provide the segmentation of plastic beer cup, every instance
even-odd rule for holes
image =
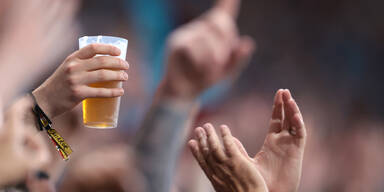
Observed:
[[[120,97],[113,98],[88,98],[82,101],[83,109],[83,118],[84,126],[91,128],[101,128],[99,129],[108,128],[113,128],[117,127],[118,119],[120,104]],[[128,40],[121,38],[117,37],[105,36],[84,36],[79,39],[79,47],[80,49],[90,44],[96,43],[107,44],[112,45],[120,49],[121,53],[119,58],[125,60],[128,44]],[[122,82],[116,81],[110,81],[108,82],[103,82],[90,84],[89,86],[93,87],[112,88],[122,88]]]

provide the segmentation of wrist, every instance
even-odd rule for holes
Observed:
[[[195,101],[199,95],[200,93],[190,88],[191,86],[185,83],[183,83],[179,81],[175,81],[164,79],[161,83],[157,91],[156,96],[160,98],[175,99],[175,100],[186,101]]]
[[[57,116],[54,108],[55,104],[51,101],[51,99],[48,94],[43,87],[39,87],[32,92],[32,93],[35,98],[37,103],[39,106],[50,119],[55,118],[53,117]]]
[[[192,96],[187,96],[181,95],[170,90],[166,83],[162,82],[155,93],[153,105],[164,105],[174,109],[179,112],[184,111],[194,111],[198,109],[199,107],[199,103],[197,99],[197,97]]]

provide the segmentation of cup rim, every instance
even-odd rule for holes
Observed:
[[[93,35],[91,36],[83,36],[79,38],[79,42],[80,41],[85,38],[92,38],[105,37],[114,39],[119,40],[126,41],[124,42],[128,43],[128,40],[124,38],[115,36],[101,35]]]

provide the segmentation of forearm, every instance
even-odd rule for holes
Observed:
[[[198,107],[194,100],[180,100],[173,98],[166,98],[159,94],[158,94],[151,108],[143,122],[138,134],[135,144],[136,149],[138,166],[147,180],[148,186],[148,191],[169,192],[171,187],[171,183],[176,162],[178,158],[181,149],[186,139],[186,134],[188,125],[193,119]]]

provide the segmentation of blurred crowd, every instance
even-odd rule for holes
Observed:
[[[226,124],[245,147],[250,155],[256,154],[263,147],[265,135],[269,133],[268,127],[276,90],[289,88],[299,105],[305,121],[307,136],[299,191],[324,192],[384,191],[384,152],[381,148],[384,144],[384,102],[380,96],[384,93],[382,76],[384,56],[384,23],[380,21],[384,14],[380,9],[384,2],[377,0],[289,1],[243,0],[237,20],[239,35],[245,34],[255,39],[254,54],[240,72],[217,78],[213,69],[205,74],[197,71],[194,77],[202,80],[195,93],[187,92],[199,100],[199,104],[194,103],[182,93],[178,93],[181,99],[170,100],[159,95],[167,91],[166,97],[173,94],[174,90],[192,86],[176,75],[183,73],[174,60],[181,60],[172,48],[177,46],[178,32],[188,30],[185,24],[189,25],[212,7],[214,1],[192,0],[67,0],[38,0],[34,1],[12,0],[0,0],[0,57],[2,121],[4,126],[26,127],[11,117],[32,104],[19,98],[37,88],[68,60],[67,56],[78,50],[78,38],[87,35],[108,35],[126,38],[129,42],[127,55],[129,79],[123,84],[124,93],[122,97],[118,128],[102,130],[91,129],[83,127],[81,105],[69,108],[53,118],[53,125],[71,146],[74,152],[69,161],[64,162],[45,135],[36,138],[37,133],[25,144],[44,142],[45,154],[39,155],[16,148],[26,154],[29,164],[27,173],[4,169],[12,166],[5,160],[0,162],[3,174],[16,178],[16,182],[2,184],[0,176],[0,187],[7,191],[27,190],[32,191],[54,190],[41,185],[53,187],[58,191],[166,191],[168,186],[173,191],[187,192],[198,191],[218,191],[211,184],[187,147],[187,138],[194,138],[194,128],[209,122],[216,126]],[[23,133],[2,128],[2,138],[18,136]],[[37,167],[41,177],[48,176],[47,184],[33,181]],[[163,86],[167,78],[175,78],[177,83]],[[222,59],[222,54],[211,60],[205,57],[201,63]],[[42,151],[31,145],[26,150]],[[13,161],[15,165],[28,163]]]

